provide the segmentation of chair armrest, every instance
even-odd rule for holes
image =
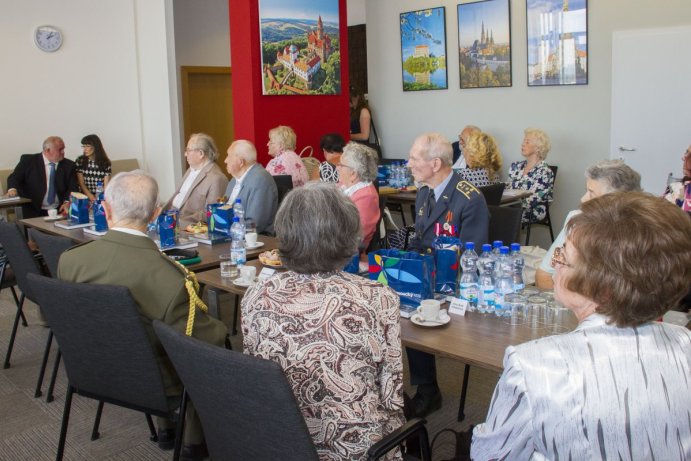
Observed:
[[[378,442],[371,446],[367,452],[368,457],[368,461],[373,461],[380,458],[390,451],[403,443],[406,439],[419,432],[421,456],[421,460],[431,460],[428,435],[425,425],[427,420],[420,418],[414,418],[396,430],[392,432]]]

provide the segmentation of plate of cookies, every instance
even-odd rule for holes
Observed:
[[[274,268],[283,268],[278,249],[274,249],[266,252],[260,253],[258,257],[261,263],[266,266]]]

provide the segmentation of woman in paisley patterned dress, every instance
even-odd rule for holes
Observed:
[[[402,368],[399,316],[399,298],[390,288],[354,274],[345,273],[341,270],[357,251],[360,240],[360,225],[357,208],[334,184],[312,182],[287,194],[278,212],[275,223],[282,263],[288,270],[261,281],[248,289],[241,303],[244,353],[279,362],[288,378],[321,460],[363,460],[369,447],[404,423]],[[400,451],[396,450],[385,459],[401,459]]]
[[[309,178],[306,168],[299,156],[294,152],[296,145],[296,135],[292,128],[285,126],[279,126],[269,131],[269,140],[267,144],[269,156],[273,157],[266,166],[266,170],[272,175],[291,175],[294,189],[301,186],[308,182]]]
[[[556,268],[554,298],[572,312],[580,323],[574,332],[543,338],[507,348],[504,358],[504,371],[496,387],[485,423],[475,427],[471,449],[472,460],[504,459],[509,460],[674,460],[691,459],[691,383],[691,332],[684,327],[658,321],[667,310],[675,307],[686,292],[691,275],[691,220],[679,209],[663,199],[641,192],[615,192],[587,201],[580,206],[582,212],[568,220],[566,243],[553,252],[552,264]]]
[[[546,203],[552,199],[553,191],[554,175],[545,160],[551,147],[550,140],[546,133],[538,129],[529,128],[525,130],[525,134],[521,149],[521,155],[526,159],[517,163],[512,163],[509,174],[510,188],[515,189],[521,189],[533,192],[530,197],[523,199],[522,206],[524,211],[522,219],[523,224],[529,222],[532,217],[532,222],[538,222],[546,217]]]
[[[98,136],[93,133],[82,138],[81,142],[83,151],[83,155],[79,156],[75,161],[77,168],[77,177],[81,192],[88,196],[91,201],[96,200],[96,194],[98,182],[102,182],[105,190],[111,175],[111,163]]]
[[[467,167],[462,169],[457,170],[463,179],[471,183],[477,187],[484,187],[498,182],[498,172],[503,164],[502,157],[495,140],[493,136],[479,131],[475,131],[469,136],[462,153],[465,158]]]

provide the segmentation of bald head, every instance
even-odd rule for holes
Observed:
[[[257,162],[257,154],[255,146],[250,141],[244,140],[235,140],[229,147],[227,151],[227,157],[225,161],[228,173],[229,173],[235,177],[241,176],[246,170]]]
[[[105,190],[106,208],[109,227],[123,227],[135,229],[145,229],[148,223],[152,218],[156,210],[158,198],[158,185],[153,177],[141,170],[133,170],[135,171],[118,173],[110,180]]]

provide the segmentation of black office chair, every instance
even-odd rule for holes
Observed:
[[[505,183],[499,182],[500,183],[492,184],[487,186],[479,187],[479,189],[485,197],[486,204],[489,206],[500,206],[502,197],[505,186]]]
[[[488,206],[490,217],[488,237],[490,242],[497,240],[501,240],[507,244],[519,241],[520,237],[521,224],[521,220],[523,212],[521,208],[517,207]]]
[[[293,186],[292,177],[291,175],[274,175],[273,178],[276,184],[278,192],[278,205],[280,206],[285,195],[292,190]]]
[[[31,252],[23,235],[16,223],[0,222],[0,243],[4,247],[8,261],[12,268],[16,282],[16,286],[23,292],[17,301],[17,309],[3,366],[4,370],[10,367],[10,361],[16,335],[20,319],[25,327],[27,324],[23,312],[24,300],[27,298],[35,302],[35,298],[32,296],[30,287],[27,281],[28,274],[42,274],[41,268]]]
[[[182,416],[178,417],[176,410],[180,408],[179,415],[184,415],[185,398],[167,396],[158,363],[134,299],[126,287],[108,285],[71,283],[33,274],[29,274],[28,281],[60,345],[68,381],[66,396],[56,460],[60,461],[63,456],[73,394],[77,394],[100,401],[92,433],[92,440],[97,438],[103,406],[105,402],[145,413],[153,442],[157,437],[151,414],[177,420],[174,459],[179,459],[183,425]]]
[[[379,201],[380,217],[377,223],[374,234],[365,253],[369,253],[376,250],[389,247],[388,243],[386,226],[384,222],[385,214],[385,209],[387,204],[387,200],[386,196],[379,195]]]
[[[50,235],[33,228],[29,229],[30,238],[37,244],[44,261],[52,277],[57,278],[57,271],[59,259],[62,253],[76,244],[73,241],[65,237]],[[42,394],[42,386],[53,338],[53,332],[50,330],[44,351],[44,355],[37,382],[34,397],[40,397]],[[54,398],[53,391],[61,359],[61,351],[58,349],[49,386],[47,393],[46,402],[51,402]]]
[[[547,226],[549,230],[550,236],[552,243],[554,240],[554,235],[550,213],[550,205],[553,199],[552,198],[539,203],[545,206],[546,211],[546,215],[542,220],[538,221],[533,221],[532,211],[529,215],[529,222],[525,224],[526,232],[526,236],[525,245],[529,244],[531,229],[532,225],[542,225]],[[554,193],[554,186],[556,181],[558,166],[552,165],[548,165],[553,173],[553,195]]]
[[[280,366],[274,362],[212,346],[194,338],[188,337],[159,321],[154,321],[154,328],[196,408],[203,427],[209,452],[214,461],[242,459],[297,461],[318,460],[317,453],[291,388]],[[410,436],[416,434],[420,435],[423,459],[431,459],[424,420],[416,418],[371,447],[368,459],[376,459],[397,446]]]

